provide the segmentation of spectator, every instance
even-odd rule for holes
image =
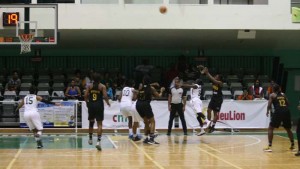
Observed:
[[[72,79],[71,84],[66,90],[65,95],[68,99],[79,99],[81,96],[81,92],[79,87],[75,85],[75,80],[73,80]]]
[[[249,94],[247,89],[245,87],[243,90],[243,94],[238,96],[237,99],[238,100],[253,100],[253,95],[251,95]]]
[[[263,88],[262,88],[259,80],[256,80],[253,86],[250,87],[250,94],[251,94],[255,97],[253,98],[257,98],[262,99],[264,96],[263,92]]]
[[[104,77],[105,78],[101,80],[102,82],[102,84],[110,83],[108,84],[111,86],[113,82],[111,74],[109,72],[105,72]]]
[[[14,70],[12,78],[9,80],[8,85],[8,90],[10,91],[14,91],[18,92],[20,89],[21,81],[19,77],[17,72],[15,71]]]
[[[107,93],[108,98],[112,100],[114,99],[113,91],[109,83],[107,81],[106,85]]]
[[[90,85],[94,82],[93,81],[92,76],[95,71],[93,70],[95,69],[90,69],[86,77],[83,79],[82,84],[82,85],[84,88],[85,89]]]

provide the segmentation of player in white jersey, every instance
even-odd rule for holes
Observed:
[[[37,105],[38,107],[38,101],[45,102],[43,103],[50,104],[54,104],[59,105],[61,104],[51,102],[43,99],[42,97],[35,95],[35,88],[33,87],[32,86],[29,90],[30,94],[29,94],[26,96],[24,98],[18,106],[16,110],[16,113],[24,104],[24,118],[29,129],[33,132],[35,139],[37,143],[37,148],[39,149],[43,147],[43,145],[41,139],[42,132],[43,128],[43,125],[40,116],[38,112]]]
[[[201,94],[201,87],[203,84],[202,80],[198,79],[196,80],[196,84],[191,85],[190,92],[191,98],[190,102],[193,109],[196,114],[198,122],[199,122],[200,128],[200,132],[196,135],[200,136],[205,134],[205,130],[203,128],[203,121],[204,119],[206,123],[210,123],[209,122],[205,116],[202,112],[202,102],[200,98]]]
[[[123,115],[124,116],[128,118],[129,137],[130,139],[134,139],[133,128],[132,130],[133,125],[132,112],[133,111],[132,109],[133,99],[134,93],[138,93],[137,92],[133,87],[135,84],[133,80],[128,80],[125,82],[125,86],[123,89],[119,98],[120,104],[120,111]],[[139,133],[139,128],[138,130],[138,135]]]

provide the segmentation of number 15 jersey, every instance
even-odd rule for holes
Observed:
[[[36,95],[32,94],[28,94],[30,95],[25,96],[24,100],[24,104],[25,112],[38,112],[37,106],[38,102],[36,98]]]

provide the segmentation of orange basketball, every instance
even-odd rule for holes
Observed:
[[[165,14],[167,11],[167,7],[165,6],[160,6],[159,11],[161,12],[159,13]]]

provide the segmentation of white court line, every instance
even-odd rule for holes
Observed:
[[[11,169],[17,158],[18,158],[22,151],[22,149],[19,149],[17,153],[16,153],[14,157],[10,162],[8,166],[7,165],[6,169]]]
[[[236,165],[228,161],[224,160],[224,159],[217,156],[207,151],[202,149],[199,147],[198,147],[200,151],[204,152],[204,153],[208,154],[213,157],[221,161],[222,161],[227,164],[233,167],[238,169],[242,169],[243,168],[239,167]]]
[[[142,149],[132,140],[129,141],[139,150],[152,162],[160,169],[164,169],[164,167],[162,166],[157,162],[153,159]]]
[[[238,146],[229,147],[219,148],[219,150],[222,150],[234,148],[245,147],[252,146],[260,143],[261,141],[262,140],[258,138],[253,136],[246,136],[252,138],[256,140],[256,142],[244,145]]]
[[[21,149],[19,149],[17,153],[16,153],[14,157],[10,162],[8,166],[7,165],[6,169],[11,169],[17,158],[18,158],[22,151],[22,148],[28,141],[28,136],[25,141],[24,140],[24,144],[23,142],[20,147],[21,147]]]
[[[112,140],[109,136],[106,136],[111,143],[112,143],[114,148],[117,149],[118,149],[118,147]]]

